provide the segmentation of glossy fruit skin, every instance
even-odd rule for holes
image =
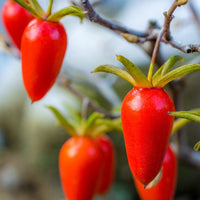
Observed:
[[[143,185],[136,179],[134,179],[136,187],[140,196],[142,200],[173,200],[174,195],[176,187],[177,177],[177,159],[175,154],[171,147],[169,146],[166,153],[162,167],[162,176],[160,180],[154,187],[150,188],[144,189]]]
[[[78,136],[69,139],[62,147],[60,152],[59,159],[59,168],[61,180],[63,188],[65,195],[68,200],[92,200],[96,192],[100,178],[102,174],[102,165],[104,161],[103,154],[102,150],[98,143],[93,138],[85,137],[78,137]]]
[[[27,25],[33,18],[33,16],[26,10],[14,1],[9,1],[9,0],[5,2],[2,8],[1,14],[2,16],[2,21],[5,28],[13,44],[20,50],[21,48],[21,40],[24,30]]]
[[[22,37],[21,49],[22,67],[22,72],[24,85],[27,92],[30,98],[33,102],[37,101],[43,98],[44,96],[49,90],[53,85],[60,71],[61,67],[65,54],[67,46],[67,35],[63,26],[63,25],[58,22],[53,22],[37,19],[33,19],[28,25],[25,30]]]
[[[112,141],[108,136],[104,135],[100,137],[99,137],[96,139],[102,150],[104,155],[104,162],[102,175],[100,179],[99,185],[96,193],[101,195],[106,193],[110,188],[112,185],[114,179],[115,173],[116,155],[114,146]]]
[[[122,104],[121,113],[122,124],[124,135],[126,149],[129,165],[132,173],[142,184],[146,185],[153,180],[159,171],[162,165],[163,160],[166,152],[169,141],[174,118],[167,113],[175,110],[173,101],[167,93],[161,88],[139,88],[135,87],[130,91],[124,99]]]

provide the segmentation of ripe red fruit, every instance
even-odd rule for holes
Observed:
[[[24,30],[27,25],[33,18],[33,16],[26,10],[14,1],[7,1],[3,4],[1,15],[2,13],[2,21],[5,28],[12,41],[12,42],[20,51],[21,45],[21,40]]]
[[[176,186],[177,176],[177,159],[175,154],[171,148],[169,146],[166,153],[162,167],[162,176],[160,180],[154,187],[150,188],[144,189],[143,185],[136,179],[134,179],[138,192],[142,200],[172,200],[174,196]]]
[[[104,135],[100,137],[99,137],[96,139],[102,150],[104,155],[104,162],[102,175],[100,179],[99,185],[97,189],[97,194],[105,194],[110,188],[113,182],[114,177],[115,173],[115,151],[114,146],[111,140],[108,136]]]
[[[92,199],[96,192],[102,172],[103,168],[102,168],[104,160],[103,155],[104,157],[102,150],[100,146],[95,139],[87,137],[77,137],[79,136],[71,138],[62,146],[59,157],[59,167],[61,180],[64,192],[67,199],[72,200],[92,200]]]
[[[28,94],[32,101],[32,102],[40,100],[43,96],[47,93],[54,83],[59,73],[64,57],[67,45],[67,36],[63,25],[58,22],[52,22],[38,19],[34,19],[29,23],[24,32],[22,38],[21,48],[22,60],[22,72],[24,85]]]
[[[174,118],[167,113],[174,111],[174,104],[172,100],[168,94],[161,88],[141,88],[135,87],[130,91],[124,99],[122,104],[121,113],[122,125],[124,134],[126,150],[129,164],[132,173],[142,184],[146,185],[153,180],[158,173],[162,165],[163,160],[167,149],[168,144],[173,123]]]

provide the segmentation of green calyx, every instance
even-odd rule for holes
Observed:
[[[37,0],[26,0],[28,1],[20,0],[13,0],[28,11],[34,16],[38,18],[42,19],[45,14],[44,10],[42,8],[38,2]]]
[[[52,21],[56,22],[60,20],[62,18],[69,15],[76,16],[80,18],[81,22],[82,22],[85,16],[86,12],[84,11],[80,8],[76,6],[68,6],[70,7],[66,7],[62,9],[61,10],[54,13],[50,15],[47,19],[48,21]]]
[[[146,87],[144,88],[152,87],[152,84],[150,83],[145,75],[139,68],[126,58],[118,54],[117,59],[124,65],[125,69],[124,69],[110,65],[102,65],[98,67],[93,71],[92,71],[93,73],[98,72],[105,72],[114,74],[127,81],[133,85],[139,87]]]
[[[188,74],[192,72],[199,71],[200,71],[200,64],[194,64],[186,65],[178,67],[173,70],[172,69],[174,66],[178,61],[182,61],[183,63],[183,58],[179,56],[174,56],[170,58],[156,71],[152,77],[151,82],[142,71],[128,59],[122,56],[117,56],[117,59],[124,65],[125,69],[124,69],[110,65],[102,65],[96,68],[93,72],[104,72],[111,73],[120,77],[132,84],[133,86],[138,87],[146,88],[155,87],[163,87],[167,84],[172,81]]]
[[[51,13],[52,10],[53,0],[49,0],[49,5],[47,11],[45,12],[38,2],[37,0],[13,0],[20,5],[28,11],[35,17],[41,19],[54,22],[57,22],[64,17],[70,15],[79,17],[81,21],[82,22],[85,16],[86,12],[84,11],[80,8],[76,6],[69,6],[62,9],[54,13]]]
[[[57,119],[60,125],[62,125],[65,129],[72,137],[74,136],[97,137],[111,131],[115,131],[122,132],[121,120],[120,118],[112,119],[108,119],[103,116],[105,115],[96,112],[92,113],[87,119],[82,118],[80,114],[75,112],[71,113],[71,116],[67,118],[62,114],[55,107],[49,106],[46,108],[50,109]]]

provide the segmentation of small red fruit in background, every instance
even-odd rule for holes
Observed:
[[[88,137],[81,137],[77,136],[71,138],[62,146],[59,157],[59,166],[61,181],[65,196],[69,200],[92,200],[95,194],[102,174],[104,162],[104,155],[100,146],[96,140],[92,138]]]
[[[33,19],[28,25],[25,30],[23,34],[21,46],[22,62],[22,72],[24,85],[29,96],[33,103],[34,102],[40,100],[47,93],[54,83],[60,71],[61,67],[65,54],[67,46],[67,36],[63,25],[58,22],[54,22],[37,19]]]
[[[26,10],[18,4],[16,2],[8,0],[8,1],[5,2],[2,8],[2,21],[5,28],[12,41],[12,42],[20,51],[21,47],[21,41],[22,35],[26,26],[33,18],[33,16]]]
[[[114,145],[109,137],[105,135],[101,136],[96,139],[102,150],[104,155],[104,162],[102,176],[101,176],[99,185],[97,190],[97,194],[104,194],[109,190],[112,185],[114,179],[115,171],[115,162],[116,162]]]
[[[158,173],[162,165],[163,160],[166,152],[169,141],[174,118],[167,113],[175,110],[174,105],[172,100],[168,94],[161,88],[151,87],[153,88],[142,88],[134,87],[127,95],[124,99],[122,104],[121,113],[122,124],[124,135],[127,154],[129,165],[133,175],[143,184],[146,185],[153,180]]]
[[[177,159],[175,154],[171,148],[170,146],[169,146],[166,153],[162,167],[162,174],[161,178],[157,184],[153,187],[144,189],[143,184],[140,183],[136,178],[134,179],[136,187],[140,196],[142,200],[173,200],[174,195],[176,186],[177,176]]]

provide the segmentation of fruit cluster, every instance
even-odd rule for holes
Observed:
[[[30,1],[32,2],[21,0],[16,1],[7,0],[3,6],[1,14],[2,14],[2,20],[5,28],[13,44],[17,47],[20,52],[21,56],[22,68],[22,72],[23,82],[26,90],[30,98],[33,102],[37,101],[43,98],[53,85],[60,71],[62,65],[66,50],[67,46],[67,35],[63,25],[58,21],[63,17],[67,15],[74,15],[79,17],[83,20],[84,14],[81,9],[75,6],[71,6],[63,9],[55,13],[51,14],[51,9],[52,3],[46,13],[44,11],[40,5],[35,1]]]
[[[174,113],[175,109],[174,102],[168,94],[163,88],[169,82],[181,76],[200,69],[200,65],[187,65],[179,67],[171,71],[172,68],[177,61],[182,61],[181,56],[173,56],[167,61],[153,74],[147,78],[139,68],[126,58],[122,56],[117,56],[117,59],[123,64],[126,69],[125,70],[111,65],[102,65],[96,68],[93,72],[105,72],[114,74],[130,82],[134,87],[125,97],[122,103],[121,112],[121,119],[125,143],[126,151],[130,168],[140,196],[144,200],[162,200],[160,199],[172,200],[173,198],[176,186],[177,166],[176,156],[169,146],[170,135],[171,135],[174,119],[175,118],[168,113]],[[151,64],[149,69],[152,69]]]
[[[61,149],[59,159],[59,166],[61,179],[64,192],[66,197],[70,200],[92,200],[95,194],[103,195],[108,191],[112,184],[114,176],[115,170],[115,154],[114,147],[111,140],[107,136],[103,136],[95,138],[87,137],[77,137],[79,136],[71,138],[65,143]]]
[[[173,56],[158,69],[154,75],[151,72],[147,78],[139,68],[126,58],[122,56],[117,56],[117,59],[123,64],[126,69],[123,69],[108,65],[102,65],[96,68],[93,72],[103,72],[112,73],[128,81],[135,87],[127,94],[122,103],[121,112],[121,121],[129,165],[137,188],[140,196],[144,200],[169,200],[173,199],[176,185],[177,167],[177,161],[176,156],[169,144],[174,118],[170,113],[175,111],[175,107],[172,99],[163,88],[167,83],[187,74],[195,71],[200,70],[200,65],[187,65],[171,70],[175,63],[183,59],[179,56]],[[15,1],[6,1],[2,10],[2,20],[7,31],[14,45],[19,49],[22,63],[22,75],[25,88],[32,102],[38,101],[43,98],[53,85],[60,71],[67,47],[67,35],[63,25],[58,21],[63,17],[67,15],[73,15],[78,16],[82,20],[85,14],[80,8],[73,6],[65,8],[55,13],[51,14],[52,0],[46,13],[36,1],[29,1],[17,0]],[[66,129],[73,137],[66,142],[61,149],[59,157],[59,165],[61,181],[66,198],[70,200],[91,200],[95,194],[105,194],[111,186],[114,178],[115,168],[115,153],[113,144],[109,137],[104,135],[107,131],[113,129],[104,124],[104,120],[99,123],[100,116],[95,114],[90,117],[88,121],[80,122],[81,127],[78,128],[66,120],[55,108],[50,108]],[[150,65],[150,71],[153,72],[152,65]],[[112,122],[108,122],[110,127]]]

